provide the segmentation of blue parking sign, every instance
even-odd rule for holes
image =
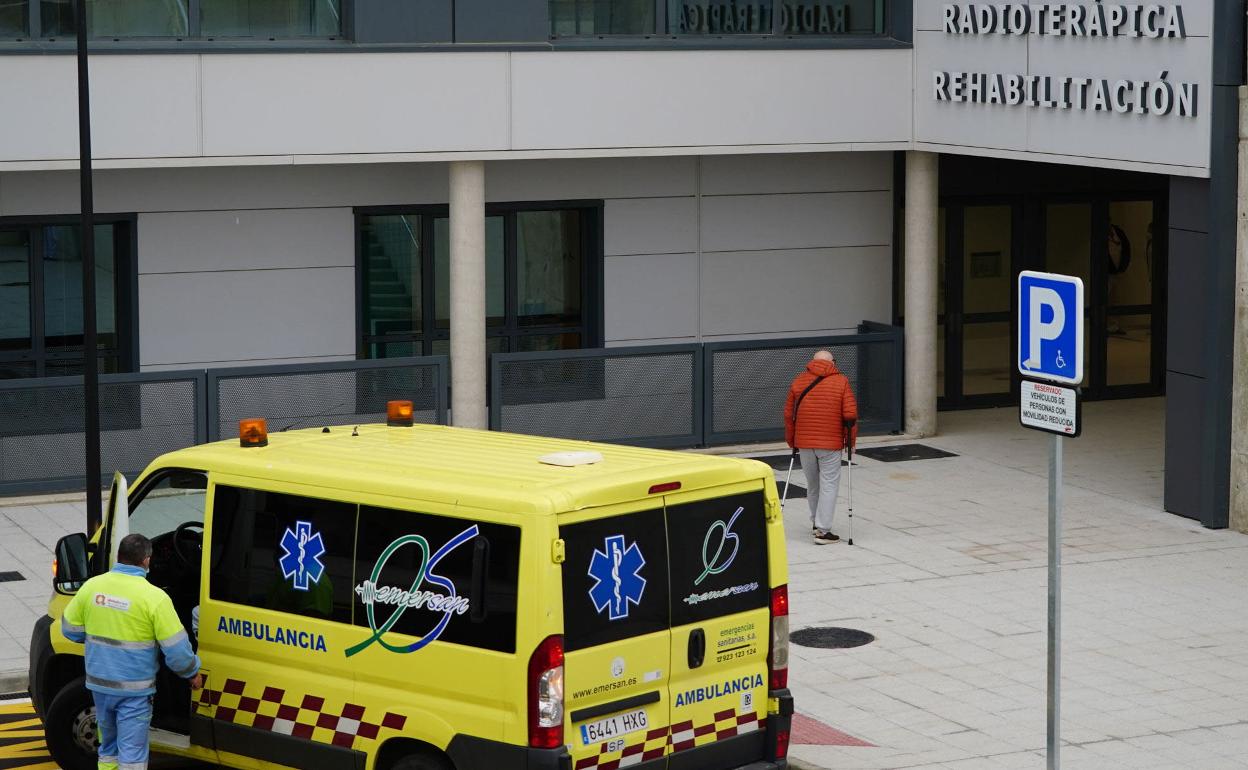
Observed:
[[[1079,386],[1083,379],[1084,343],[1083,325],[1084,289],[1081,278],[1049,273],[1024,271],[1019,274],[1018,365],[1020,373],[1028,377]]]

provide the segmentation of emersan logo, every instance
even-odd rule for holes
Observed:
[[[764,680],[760,673],[755,675],[743,677],[685,691],[677,695],[675,706],[680,707],[717,699],[724,696],[753,690],[764,686]]]

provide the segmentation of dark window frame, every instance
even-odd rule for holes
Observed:
[[[114,241],[116,318],[118,346],[99,357],[116,356],[120,373],[138,372],[139,353],[137,229],[137,214],[107,214],[95,216],[94,225],[114,225]],[[42,252],[44,228],[52,226],[78,226],[81,220],[78,216],[55,215],[27,217],[0,217],[0,231],[27,230],[31,235],[30,278],[31,349],[24,351],[0,351],[0,366],[8,362],[34,362],[35,368],[34,378],[46,377],[47,361],[82,359],[71,352],[48,353],[43,331],[44,305]]]
[[[581,334],[581,349],[602,347],[604,331],[604,202],[600,200],[551,200],[524,202],[486,203],[485,217],[504,216],[504,296],[505,320],[501,326],[487,326],[486,338],[506,338],[510,352],[514,352],[511,343],[520,338],[568,333]],[[414,355],[432,355],[434,342],[450,340],[450,328],[437,328],[436,287],[433,222],[440,217],[449,217],[449,205],[427,204],[359,207],[354,210],[355,247],[357,359],[372,359],[371,349],[374,344],[412,343]],[[582,253],[581,299],[581,324],[523,326],[518,323],[516,272],[517,268],[516,215],[525,212],[578,210],[582,217],[581,239]],[[419,333],[383,335],[370,334],[367,327],[365,298],[368,290],[368,276],[363,227],[365,217],[406,215],[420,218],[419,236],[421,252],[421,329]]]

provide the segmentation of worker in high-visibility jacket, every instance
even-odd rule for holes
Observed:
[[[149,753],[149,730],[160,651],[171,671],[190,681],[192,689],[201,689],[200,663],[168,594],[146,580],[152,549],[151,542],[141,534],[129,534],[120,541],[116,566],[109,572],[86,581],[62,614],[62,632],[67,639],[85,644],[86,687],[92,692],[99,732],[98,770],[146,770]]]

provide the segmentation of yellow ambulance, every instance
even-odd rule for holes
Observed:
[[[156,460],[130,489],[118,476],[104,526],[93,538],[73,534],[57,544],[55,593],[31,640],[30,689],[53,755],[66,770],[93,769],[95,728],[90,696],[83,684],[83,648],[60,635],[59,614],[81,581],[110,567],[121,536],[138,531],[154,541],[149,580],[167,591],[197,645],[207,683],[198,693],[166,669],[159,678],[152,732],[154,750],[238,768],[294,767],[321,770],[613,770],[617,768],[786,768],[792,702],[787,686],[788,628],[787,572],[781,514],[772,469],[755,461],[412,424],[410,403],[392,401],[389,424],[266,433],[262,420],[243,421],[238,439],[175,451]]]

